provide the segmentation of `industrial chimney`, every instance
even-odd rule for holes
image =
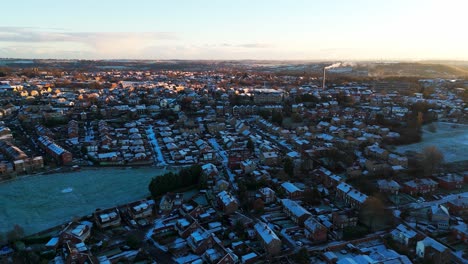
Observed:
[[[327,67],[324,67],[323,70],[323,74],[322,87],[323,91],[325,89],[326,77],[326,71]]]

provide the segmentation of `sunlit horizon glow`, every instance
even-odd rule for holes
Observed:
[[[410,1],[354,0],[309,1],[305,0],[251,0],[225,1],[208,0],[192,1],[188,0],[170,1],[149,0],[123,1],[104,0],[100,1],[20,0],[4,2],[0,19],[0,58],[84,59],[172,59],[241,60],[245,59],[266,60],[468,60],[468,35],[465,31],[465,14],[468,9],[468,0],[414,0]]]

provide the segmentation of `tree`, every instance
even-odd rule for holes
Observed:
[[[294,175],[294,163],[292,159],[288,158],[287,157],[284,161],[283,167],[284,171],[289,177],[293,177]]]
[[[321,195],[317,188],[315,187],[311,188],[308,188],[304,190],[303,195],[303,201],[311,205],[317,205],[321,203]]]
[[[444,160],[444,156],[443,154],[437,147],[433,146],[428,146],[430,147],[426,147],[423,151],[423,158],[422,163],[425,175],[427,176],[431,176],[435,173],[436,173],[440,166],[443,162]]]
[[[252,139],[249,138],[247,142],[247,150],[248,148],[250,152],[253,152],[255,148],[254,141],[253,143]]]
[[[382,201],[376,197],[370,195],[366,200],[362,206],[359,213],[359,218],[360,222],[366,225],[370,230],[375,231],[377,227],[381,227],[386,224],[388,220],[392,217],[388,212],[385,207]]]
[[[309,162],[305,160],[303,160],[300,164],[300,168],[299,168],[301,173],[304,174],[306,174],[309,170]]]
[[[305,247],[302,247],[297,253],[292,256],[294,257],[292,257],[295,263],[305,264],[310,263],[310,257],[308,251]]]
[[[141,244],[141,240],[137,234],[135,233],[130,233],[126,238],[126,242],[127,246],[128,246],[132,249],[137,249],[139,248]]]
[[[303,120],[302,116],[299,114],[298,113],[294,113],[291,117],[293,121],[293,122],[298,123],[302,122]]]
[[[24,236],[24,232],[23,228],[20,226],[21,225],[15,224],[12,230],[7,233],[7,240],[10,242],[14,242],[20,239]]]
[[[102,89],[102,85],[100,83],[96,82],[92,82],[89,86],[90,89]]]
[[[259,198],[255,200],[253,204],[253,209],[258,213],[262,213],[264,209],[264,201],[261,199]]]
[[[237,220],[234,225],[234,231],[239,235],[243,233],[245,229],[245,228],[241,220]]]
[[[402,211],[401,209],[400,218],[404,220],[405,219],[409,217],[410,215],[410,211],[407,209],[403,209]]]
[[[275,111],[274,113],[273,111],[272,118],[272,123],[274,123],[279,126],[281,126],[283,121],[283,117],[281,113]]]
[[[11,69],[6,67],[0,67],[0,77],[5,77],[11,74]]]
[[[153,197],[157,197],[168,192],[174,191],[177,189],[187,187],[192,185],[199,184],[201,180],[202,170],[201,165],[194,165],[190,167],[181,169],[177,174],[170,172],[163,175],[154,177],[151,181],[148,187]]]
[[[350,227],[345,227],[343,230],[343,239],[346,240],[351,240],[359,238],[361,238],[367,234],[368,233],[365,227],[359,226],[352,227],[348,226]]]
[[[202,173],[200,176],[198,183],[198,188],[200,189],[204,189],[208,188],[208,177],[207,175]]]

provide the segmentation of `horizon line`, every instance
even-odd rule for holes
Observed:
[[[115,58],[111,59],[95,58],[91,59],[79,58],[41,58],[19,57],[0,57],[0,60],[45,60],[78,61],[163,61],[161,62],[168,61],[234,61],[238,62],[245,61],[254,61],[277,62],[387,62],[429,62],[433,61],[436,62],[468,62],[468,59],[413,59],[409,58],[377,59],[338,59],[334,60],[328,59],[175,59],[147,59],[125,58]]]

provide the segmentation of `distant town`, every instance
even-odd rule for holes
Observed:
[[[457,68],[431,63],[412,63],[412,75],[404,75],[409,63],[257,62],[215,62],[62,61],[4,59],[0,64],[0,197],[11,202],[0,202],[0,263],[221,263],[334,263],[343,264],[366,263],[468,263],[468,115],[468,74]],[[57,176],[64,178],[91,174],[91,180],[82,183],[92,190],[107,169],[128,175],[129,181],[113,181],[100,185],[96,192],[111,192],[107,208],[96,208],[81,215],[60,215],[65,221],[40,223],[36,220],[51,211],[46,200],[28,210],[28,203],[38,196],[11,184],[20,183],[35,189],[27,181]],[[82,203],[93,204],[98,196],[81,197],[80,190],[71,183],[49,200],[62,199],[63,208],[54,208],[65,213],[68,199],[81,199]],[[137,187],[137,196],[126,196],[125,191],[143,171],[153,177]],[[43,206],[29,221],[22,221],[18,215]]]

